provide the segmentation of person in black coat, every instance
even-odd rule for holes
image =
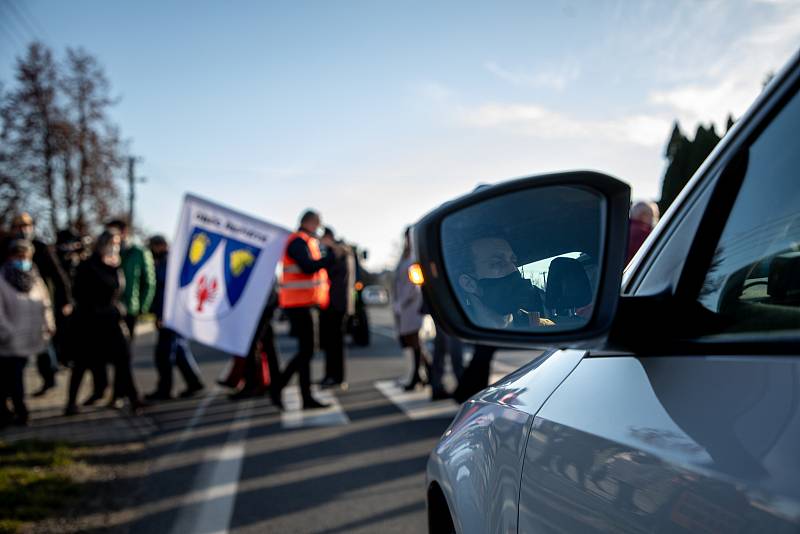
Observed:
[[[330,286],[329,294],[330,300],[328,308],[320,311],[320,343],[326,354],[325,378],[319,383],[324,387],[330,387],[335,386],[346,387],[345,376],[345,345],[344,338],[348,317],[355,313],[355,295],[354,291],[355,277],[355,256],[351,248],[342,242],[335,239],[334,232],[330,227],[326,227],[321,243],[332,252],[334,259],[332,265],[327,268]]]
[[[120,268],[120,237],[117,232],[106,230],[96,241],[93,255],[78,266],[74,287],[75,309],[72,320],[69,345],[73,366],[65,415],[77,414],[77,396],[83,376],[88,368],[92,370],[94,379],[94,393],[85,404],[90,404],[101,399],[107,386],[105,364],[110,361],[115,367],[114,388],[114,397],[123,396],[129,399],[132,411],[136,412],[141,406],[131,372],[131,354],[123,326],[120,299],[124,284]]]
[[[186,389],[180,393],[180,398],[187,398],[204,389],[199,369],[187,340],[175,331],[166,327],[162,324],[167,273],[168,243],[163,236],[157,235],[150,238],[149,247],[154,259],[155,275],[156,280],[155,295],[150,311],[155,315],[158,333],[154,355],[154,359],[158,375],[158,382],[156,390],[145,396],[146,400],[167,400],[172,397],[173,377],[173,363],[177,366],[186,384]]]
[[[57,327],[55,349],[61,348],[61,343],[64,333],[65,320],[72,311],[72,301],[69,281],[50,247],[43,242],[35,238],[35,228],[34,221],[30,214],[23,212],[13,218],[11,226],[11,232],[7,239],[0,246],[0,264],[5,263],[8,245],[12,239],[24,239],[30,241],[34,246],[33,263],[42,278],[52,293],[54,313]],[[36,361],[38,370],[43,382],[41,387],[33,396],[41,396],[55,386],[55,375],[58,368],[54,352],[47,350],[37,355]]]

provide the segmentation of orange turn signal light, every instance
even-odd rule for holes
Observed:
[[[424,281],[424,276],[421,267],[418,263],[414,263],[409,266],[408,271],[409,280],[414,284],[419,286],[423,285]]]
[[[360,281],[357,281],[354,287],[356,291],[360,291],[364,288],[364,284]]]

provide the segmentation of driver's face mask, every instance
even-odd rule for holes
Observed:
[[[533,289],[531,283],[516,270],[505,276],[497,278],[484,278],[475,280],[481,292],[480,301],[490,309],[501,316],[515,313],[521,309],[528,311],[540,311],[536,309],[529,309],[533,307],[532,296]]]

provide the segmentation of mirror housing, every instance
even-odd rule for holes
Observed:
[[[414,225],[412,243],[424,277],[423,293],[434,320],[449,333],[467,341],[496,346],[540,348],[544,347],[579,348],[594,346],[606,337],[612,325],[620,296],[621,279],[627,248],[630,201],[630,187],[623,182],[607,175],[590,171],[576,171],[521,178],[486,187],[446,203],[426,215]],[[442,233],[443,222],[448,216],[504,195],[520,192],[530,193],[548,187],[570,187],[590,192],[601,198],[605,204],[600,225],[601,250],[596,295],[591,315],[586,323],[573,330],[547,330],[525,331],[482,327],[471,321],[453,289],[454,285],[445,267]]]

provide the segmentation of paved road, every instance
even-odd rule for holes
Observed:
[[[350,348],[348,363],[349,390],[329,393],[324,398],[335,406],[321,412],[303,412],[298,409],[280,413],[265,399],[233,402],[216,386],[199,398],[166,402],[147,410],[156,428],[148,443],[151,462],[135,507],[127,512],[121,526],[130,527],[132,532],[197,533],[228,532],[419,532],[425,530],[424,472],[427,456],[457,409],[452,401],[430,403],[428,390],[407,394],[397,388],[397,380],[405,377],[410,366],[392,335],[390,319],[387,309],[372,309],[372,344],[366,348]],[[227,355],[198,347],[196,354],[207,383],[212,385],[227,361]],[[532,354],[507,352],[500,354],[494,370],[502,374],[529,360]],[[137,377],[143,391],[151,390],[155,377],[148,358],[137,358]],[[294,353],[295,340],[279,335],[279,349],[284,359]],[[290,407],[297,399],[296,388],[289,387],[284,400]],[[322,377],[321,361],[314,361],[313,377]]]

